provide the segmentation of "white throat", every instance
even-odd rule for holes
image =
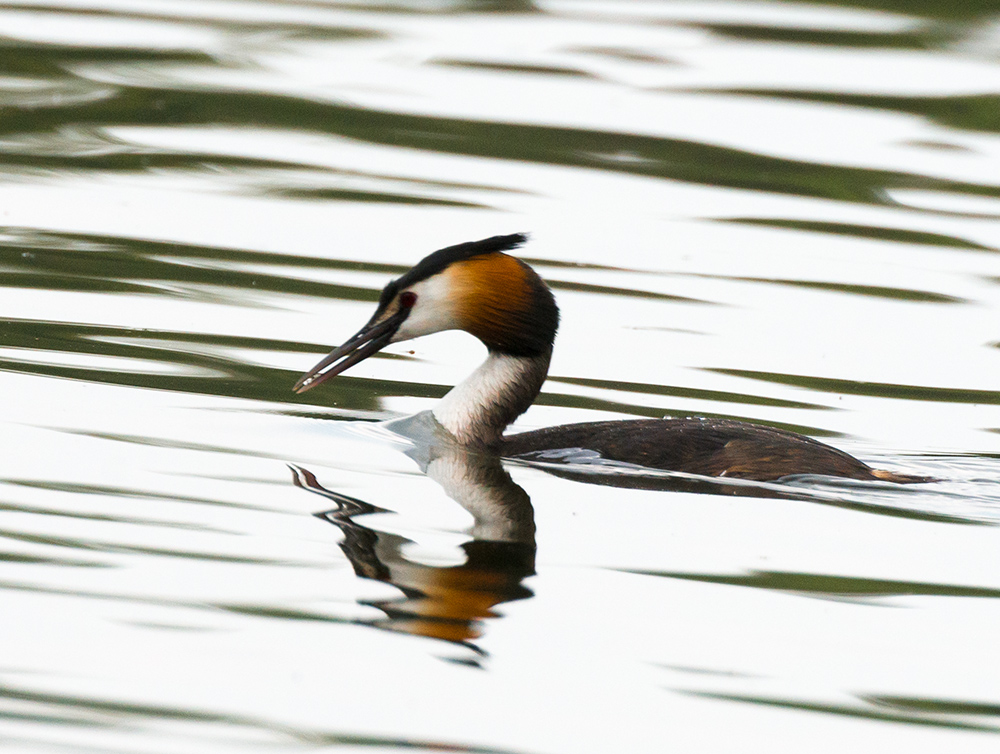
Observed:
[[[547,374],[551,351],[532,357],[512,356],[491,351],[485,361],[469,376],[445,395],[432,411],[436,420],[464,446],[492,446],[499,443],[504,429],[529,407],[539,392]]]

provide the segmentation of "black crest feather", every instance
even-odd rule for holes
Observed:
[[[468,242],[448,247],[432,252],[399,278],[390,282],[382,292],[379,303],[379,310],[388,305],[399,291],[439,273],[454,262],[493,253],[510,251],[517,248],[527,242],[528,236],[525,232],[507,235],[499,235],[476,241]]]

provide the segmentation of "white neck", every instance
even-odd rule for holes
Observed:
[[[532,357],[512,356],[491,351],[485,361],[472,374],[446,394],[432,410],[435,419],[464,446],[494,446],[499,443],[504,429],[529,407],[539,392],[547,374],[551,351]]]

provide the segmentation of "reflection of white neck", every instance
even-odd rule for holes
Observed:
[[[433,416],[464,446],[489,447],[499,444],[504,429],[529,407],[539,392],[546,376],[552,351],[531,357],[512,356],[491,351],[485,361],[468,377],[449,392],[433,409]]]
[[[429,463],[426,470],[427,475],[441,486],[447,495],[458,503],[474,517],[474,524],[469,533],[478,540],[533,543],[535,531],[532,508],[527,493],[511,479],[495,456],[482,455],[459,448],[436,448],[437,454]]]

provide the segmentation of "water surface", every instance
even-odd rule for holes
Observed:
[[[6,750],[30,752],[235,751],[689,752],[927,748],[993,752],[1000,729],[1000,660],[993,630],[1000,615],[1000,390],[1000,116],[999,22],[992,3],[459,2],[449,3],[26,1],[0,4],[0,486],[0,596],[3,601],[0,728]],[[905,488],[803,478],[778,485],[720,486],[554,460],[503,465],[431,449],[378,422],[423,411],[479,362],[485,350],[461,333],[400,344],[301,397],[290,392],[297,376],[366,321],[382,286],[432,249],[522,230],[533,234],[523,253],[555,290],[563,316],[549,382],[518,428],[597,419],[696,415],[733,417],[806,431],[883,468],[933,475],[942,482]]]

